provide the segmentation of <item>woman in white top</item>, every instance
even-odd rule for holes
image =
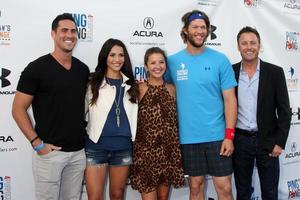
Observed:
[[[109,195],[111,200],[119,200],[124,198],[124,194],[126,183],[128,176],[129,166],[132,162],[132,142],[135,138],[137,119],[137,112],[138,108],[137,104],[138,90],[133,76],[132,67],[128,53],[124,44],[120,40],[114,39],[109,39],[103,45],[98,57],[98,64],[94,72],[91,77],[86,96],[86,112],[88,116],[87,135],[85,149],[86,149],[87,163],[85,174],[87,192],[89,200],[100,200],[104,199],[105,180],[107,173],[109,178]]]

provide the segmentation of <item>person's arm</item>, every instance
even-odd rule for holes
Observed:
[[[139,102],[140,102],[146,93],[148,89],[148,87],[146,83],[144,82],[145,83],[140,83],[138,84],[139,94]]]
[[[235,127],[237,116],[237,102],[235,94],[235,90],[234,88],[230,88],[232,89],[223,90],[222,95],[223,95],[224,103],[226,127],[228,129],[234,129]],[[225,138],[222,144],[220,152],[220,155],[229,156],[232,154],[234,149],[233,144],[233,140]]]
[[[24,135],[29,141],[33,141],[31,145],[32,145],[34,149],[36,147],[42,143],[42,141],[38,136],[34,129],[28,113],[27,111],[31,104],[33,100],[33,96],[17,91],[15,95],[12,107],[12,115],[18,126]],[[45,147],[38,151],[39,154],[45,154],[53,150],[59,150],[62,148],[49,144],[45,144]]]
[[[176,90],[175,85],[167,83],[166,82],[166,87],[170,95],[176,99]]]
[[[12,107],[12,115],[14,119],[26,138],[30,141],[36,137],[37,137],[37,135],[33,127],[32,123],[28,114],[27,111],[31,104],[33,99],[33,96],[17,91],[15,95]]]

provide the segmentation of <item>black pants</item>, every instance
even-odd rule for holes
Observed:
[[[253,191],[252,186],[252,177],[255,160],[257,168],[260,181],[261,193],[262,200],[277,200],[278,198],[279,169],[279,161],[278,157],[270,157],[268,154],[267,150],[262,150],[259,146],[257,141],[257,137],[252,137],[241,135],[237,133],[234,142],[235,148],[233,156],[233,161],[234,175],[235,183],[237,191],[237,200],[251,200],[251,196]]]

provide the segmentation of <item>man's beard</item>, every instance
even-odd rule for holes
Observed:
[[[189,34],[187,36],[187,40],[193,47],[197,48],[201,48],[204,44],[204,43],[206,40],[208,36],[208,35],[204,38],[203,43],[199,44],[197,44],[193,38],[193,36]]]

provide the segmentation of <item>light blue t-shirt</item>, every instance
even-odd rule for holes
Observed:
[[[186,49],[183,50],[173,55],[168,57],[168,68],[165,79],[175,83],[177,98],[177,106],[179,123],[180,143],[185,144],[200,143],[223,140],[224,138],[225,127],[224,106],[222,91],[235,87],[237,85],[232,67],[227,57],[223,54],[217,51],[207,47],[204,50],[201,54],[193,55],[189,54]]]

